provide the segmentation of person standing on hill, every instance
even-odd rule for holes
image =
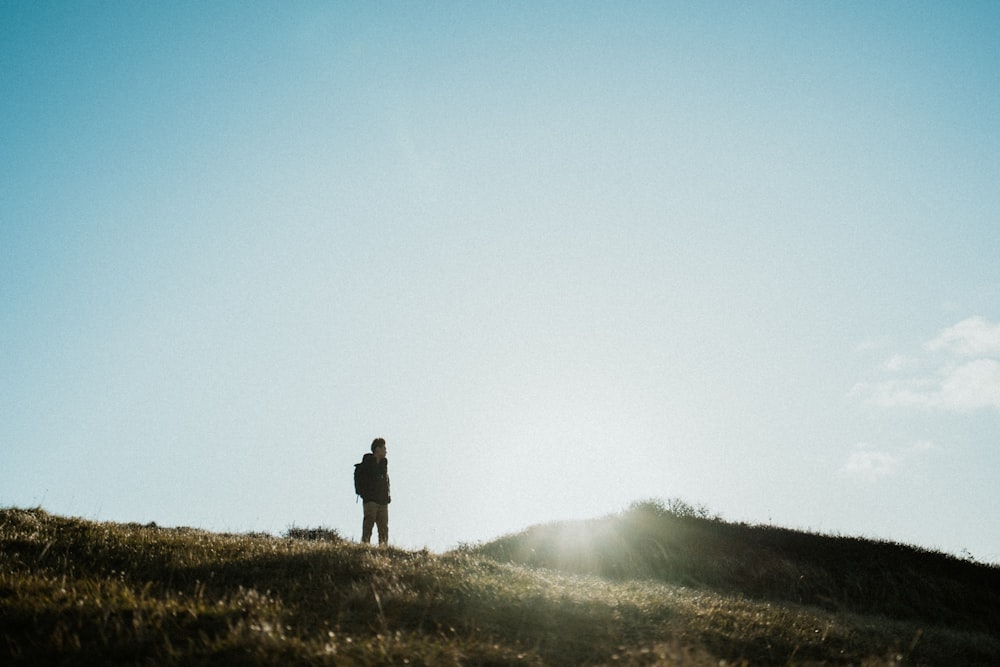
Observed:
[[[376,438],[371,445],[371,453],[365,454],[356,471],[356,489],[363,499],[363,528],[361,541],[366,544],[370,543],[374,525],[378,530],[378,540],[380,547],[388,544],[388,506],[391,501],[387,459],[386,454],[386,444],[384,438]]]

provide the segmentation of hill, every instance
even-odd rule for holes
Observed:
[[[477,552],[499,560],[621,580],[641,578],[757,599],[808,605],[832,611],[871,614],[984,632],[1000,628],[1000,569],[906,545],[848,537],[821,535],[775,527],[728,523],[708,516],[708,512],[675,500],[665,504],[655,501],[635,504],[627,513],[599,519],[537,526],[479,547]]]
[[[896,545],[729,524],[647,503],[622,514],[592,521],[540,526],[488,543],[443,554],[368,547],[344,541],[328,529],[290,530],[286,536],[217,534],[191,529],[94,522],[55,516],[40,510],[0,509],[0,664],[60,664],[419,665],[746,664],[997,664],[1000,660],[998,568]]]

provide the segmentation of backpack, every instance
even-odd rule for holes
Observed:
[[[365,480],[362,471],[363,462],[354,464],[354,487],[356,496],[363,498],[363,488],[365,484]]]

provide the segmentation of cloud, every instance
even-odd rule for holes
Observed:
[[[884,368],[891,372],[897,372],[917,367],[920,363],[919,359],[894,353],[885,363]]]
[[[906,467],[916,465],[925,460],[929,453],[940,449],[932,440],[922,440],[913,443],[907,447],[899,447],[893,452],[876,449],[863,442],[857,444],[839,471],[843,475],[868,482],[876,482],[896,475]]]
[[[857,352],[867,352],[885,347],[886,347],[886,341],[879,339],[869,338],[862,341],[856,345],[855,350]]]
[[[868,481],[876,481],[891,476],[899,468],[900,460],[889,453],[871,449],[865,443],[859,443],[840,471],[849,476],[858,478]]]
[[[948,352],[965,357],[1000,357],[1000,323],[996,324],[991,323],[981,317],[973,317],[962,321],[944,330],[934,339],[924,344],[924,348],[930,352],[941,351]]]
[[[971,317],[947,328],[922,346],[922,354],[915,356],[893,354],[880,368],[881,378],[871,382],[859,383],[850,393],[865,397],[868,403],[882,407],[924,408],[957,412],[967,412],[983,409],[1000,410],[1000,324],[994,324],[981,317]]]
[[[947,374],[942,383],[941,389],[935,397],[939,406],[950,409],[965,410],[990,407],[1000,409],[1000,362],[994,359],[977,359],[956,368]]]

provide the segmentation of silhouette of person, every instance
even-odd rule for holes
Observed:
[[[368,544],[371,540],[373,526],[377,526],[379,546],[385,546],[388,542],[388,506],[391,501],[387,459],[386,454],[386,444],[384,438],[376,438],[371,445],[371,453],[365,454],[360,465],[360,490],[363,501],[363,528],[361,542]]]

